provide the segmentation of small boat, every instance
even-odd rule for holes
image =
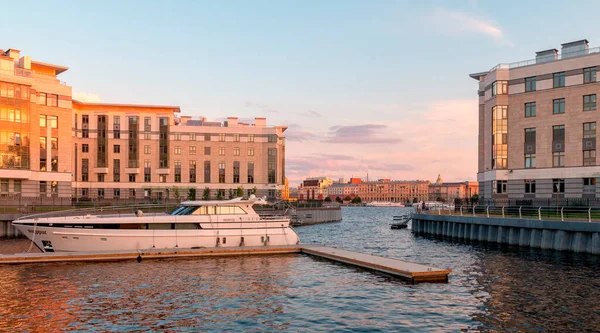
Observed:
[[[23,217],[15,220],[12,224],[44,252],[103,251],[141,250],[154,248],[163,249],[215,247],[233,247],[279,245],[293,245],[299,243],[299,237],[291,227],[289,217],[281,216],[260,217],[252,207],[256,204],[267,204],[263,199],[259,199],[252,195],[249,199],[238,198],[226,201],[185,201],[169,213],[157,213],[143,214],[141,210],[132,211],[132,207],[127,207],[128,213],[114,213],[115,208],[103,208],[108,211],[66,211],[55,213],[46,213]]]
[[[404,204],[398,202],[398,203],[391,202],[373,201],[366,204],[365,203],[366,206],[375,207],[405,207]]]
[[[391,224],[391,229],[404,229],[408,227],[408,223],[410,219],[410,217],[406,216],[394,216],[393,218],[394,222],[395,223]]]

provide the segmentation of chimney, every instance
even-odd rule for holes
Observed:
[[[24,56],[19,59],[19,67],[25,69],[31,69],[31,61],[29,56]]]
[[[228,117],[227,120],[228,127],[237,127],[238,125],[238,118],[236,117]]]
[[[536,64],[537,64],[554,61],[558,59],[558,50],[556,49],[547,49],[549,50],[545,50],[537,52],[536,53]]]
[[[587,39],[561,44],[562,49],[561,52],[561,59],[583,56],[588,54],[588,40]]]
[[[266,127],[266,118],[257,118],[259,117],[255,118],[255,124],[253,124],[257,127]]]
[[[15,49],[11,49],[13,48],[9,49],[5,52],[6,55],[14,60],[18,60],[20,57],[20,51]]]

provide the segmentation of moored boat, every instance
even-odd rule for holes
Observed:
[[[128,214],[116,213],[101,214],[95,212],[75,214],[71,211],[60,216],[44,214],[31,215],[15,220],[12,224],[35,243],[44,252],[65,251],[103,251],[186,248],[259,246],[270,245],[293,245],[299,243],[299,237],[291,227],[289,217],[275,217],[261,218],[251,207],[255,204],[266,204],[264,200],[252,196],[246,200],[240,198],[224,201],[185,201],[169,213],[157,213],[145,214],[140,210]]]
[[[366,204],[365,203],[366,206],[375,207],[405,207],[404,204],[397,202],[387,202],[377,201],[373,201]]]

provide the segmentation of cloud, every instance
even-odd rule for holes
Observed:
[[[400,138],[395,137],[389,133],[385,134],[388,127],[387,125],[379,124],[366,124],[362,125],[340,126],[330,127],[330,136],[326,138],[323,142],[341,144],[393,144],[401,142]]]
[[[80,92],[76,92],[72,94],[72,99],[87,103],[100,103],[101,101],[100,97],[97,95],[92,93]]]
[[[503,30],[498,26],[493,23],[467,13],[440,8],[436,8],[429,18],[441,31],[453,33],[474,33],[490,37],[502,45],[507,46],[515,46],[512,42],[506,38]]]
[[[267,106],[269,105],[264,104],[245,101],[245,106],[248,108],[256,108],[262,111],[270,113],[280,113],[278,110],[272,109]]]
[[[285,133],[287,142],[288,141],[303,142],[317,140],[319,136],[307,130],[303,127],[299,125],[295,124],[289,124],[288,129]]]
[[[245,101],[245,106],[248,108],[253,108],[258,109],[265,112],[272,113],[281,113],[292,114],[310,118],[318,118],[322,117],[322,115],[316,111],[310,110],[305,111],[301,112],[282,112],[278,110],[270,108],[267,104],[258,103],[247,101]]]

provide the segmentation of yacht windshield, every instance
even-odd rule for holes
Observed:
[[[199,208],[198,206],[182,206],[175,209],[175,210],[170,213],[170,215],[188,215],[192,214],[195,210]]]

